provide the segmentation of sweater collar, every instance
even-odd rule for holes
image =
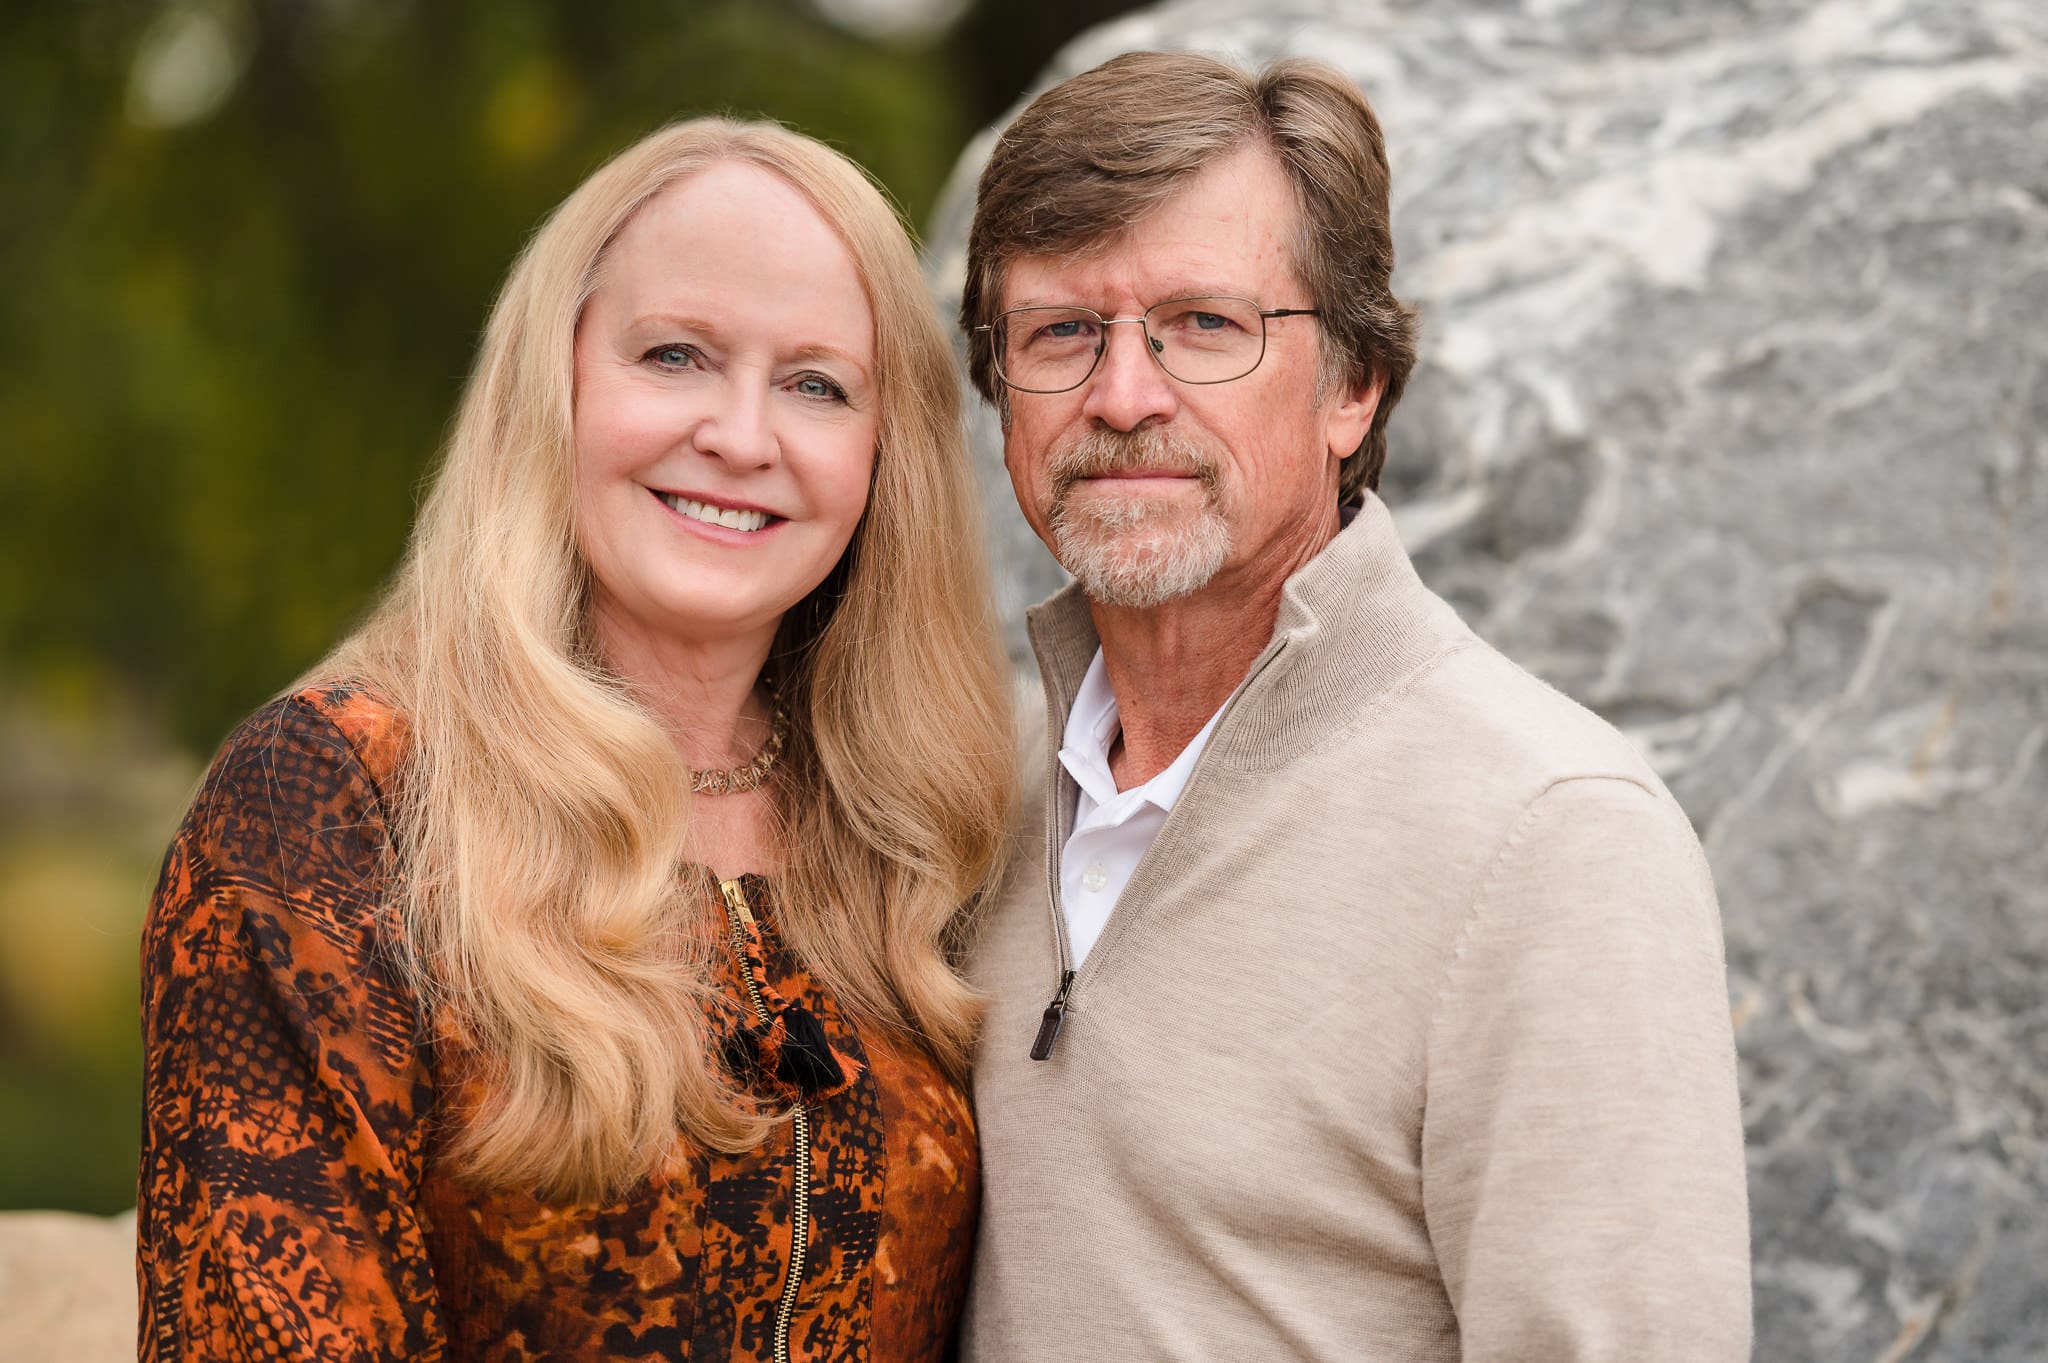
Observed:
[[[1423,666],[1472,637],[1451,608],[1424,585],[1413,569],[1385,503],[1368,491],[1362,509],[1328,545],[1284,584],[1274,633],[1216,727],[1209,749],[1213,761],[1239,771],[1270,769],[1317,745],[1400,687]],[[1072,583],[1027,613],[1028,629],[1045,683],[1051,736],[1059,736],[1098,643],[1085,593]]]

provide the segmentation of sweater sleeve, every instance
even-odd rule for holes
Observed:
[[[1672,800],[1624,778],[1582,778],[1554,784],[1529,807],[1482,884],[1438,1001],[1430,1035],[1422,1146],[1424,1213],[1457,1319],[1466,1362],[1629,1363],[1647,1358],[1739,1363],[1750,1358],[1750,1287],[1745,1173],[1733,1043],[1718,915],[1710,877],[1691,828]]]
[[[138,1201],[139,1353],[142,1360],[439,1359],[443,1327],[414,1193],[421,1171],[432,1089],[414,1000],[394,975],[380,929],[386,836],[376,788],[347,739],[306,699],[270,705],[231,737],[173,840],[146,923],[143,948],[144,1130]]]

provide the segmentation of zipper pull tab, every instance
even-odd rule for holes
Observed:
[[[720,881],[720,886],[727,904],[729,914],[739,921],[749,926],[753,926],[754,918],[746,899],[743,886],[738,879]]]
[[[1030,1052],[1030,1058],[1036,1061],[1043,1061],[1049,1058],[1063,1023],[1069,992],[1076,973],[1071,969],[1063,972],[1057,993],[1044,1012],[1039,1030]]]

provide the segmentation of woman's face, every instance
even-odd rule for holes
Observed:
[[[617,661],[671,644],[713,645],[770,639],[781,616],[821,582],[842,556],[866,505],[879,432],[874,319],[849,251],[804,196],[771,171],[727,161],[694,174],[646,203],[614,241],[578,326],[574,348],[576,504],[578,543],[595,579],[593,617],[600,640]]]

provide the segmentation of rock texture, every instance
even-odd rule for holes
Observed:
[[[1380,0],[1193,2],[1154,8],[1080,38],[1059,57],[1047,83],[1134,46],[1188,47],[1252,60],[1303,53],[1338,63],[1382,113],[1394,162],[1402,294],[1425,307],[1426,356],[1394,425],[1386,494],[1426,578],[1508,653],[1622,725],[1651,755],[1702,831],[1723,897],[1750,1141],[1759,1359],[2009,1363],[2048,1359],[2048,509],[2048,11],[2033,0],[1536,0],[1426,4]],[[1009,616],[1061,579],[1009,508],[992,419],[978,428]],[[965,156],[931,234],[936,289],[955,292],[981,142]]]
[[[137,1319],[133,1213],[109,1219],[58,1212],[0,1212],[0,1358],[30,1363],[114,1363],[135,1357]]]

